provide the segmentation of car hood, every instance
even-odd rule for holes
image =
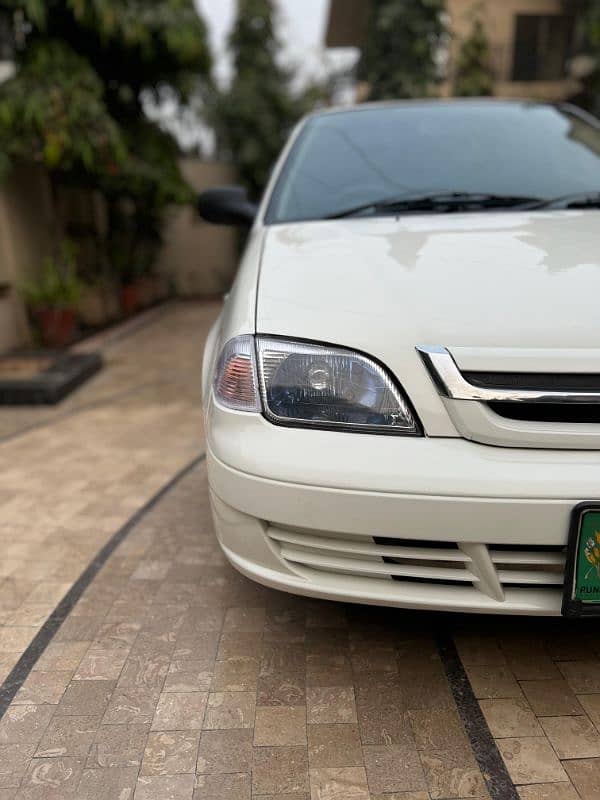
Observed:
[[[598,299],[600,292],[600,211],[555,211],[551,212],[454,214],[326,221],[273,226],[266,232],[257,303],[257,331],[299,337],[358,348],[384,359],[389,351],[419,345],[442,345],[449,347],[559,348],[600,346]]]

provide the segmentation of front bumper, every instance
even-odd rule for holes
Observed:
[[[520,450],[479,445],[460,439],[384,437],[275,427],[257,415],[229,412],[211,404],[208,415],[209,448],[208,463],[211,498],[217,535],[225,553],[234,566],[249,577],[271,587],[309,596],[380,605],[487,613],[560,614],[562,594],[562,567],[572,509],[580,502],[600,498],[600,452]]]

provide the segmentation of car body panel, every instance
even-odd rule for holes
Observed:
[[[271,226],[266,233],[257,310],[257,332],[303,338],[354,348],[379,358],[395,375],[411,397],[419,397],[418,411],[428,435],[456,435],[456,431],[415,352],[416,345],[441,345],[448,348],[472,348],[484,353],[489,348],[500,348],[517,358],[520,349],[540,348],[550,352],[545,365],[553,370],[552,351],[600,347],[600,326],[597,322],[597,291],[600,280],[600,211],[554,211],[429,215],[343,220]],[[485,369],[495,369],[492,360]]]

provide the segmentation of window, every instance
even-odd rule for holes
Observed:
[[[516,25],[513,70],[513,81],[547,81],[560,80],[566,76],[566,63],[571,54],[575,26],[573,17],[568,15],[548,15],[544,16],[518,15],[516,19]]]
[[[386,199],[437,192],[471,192],[550,199],[570,194],[597,191],[600,186],[600,128],[581,115],[549,105],[534,102],[478,101],[414,102],[326,113],[309,119],[305,124],[288,157],[275,187],[267,215],[268,224],[320,219],[363,204],[376,203]]]

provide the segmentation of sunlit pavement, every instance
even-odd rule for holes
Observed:
[[[195,800],[430,800],[520,796],[524,800],[597,800],[600,796],[600,651],[594,624],[574,626],[563,621],[449,617],[335,604],[290,596],[252,584],[227,566],[215,541],[208,507],[199,393],[201,345],[218,306],[185,304],[168,308],[128,335],[105,343],[107,369],[57,410],[0,411],[0,575],[0,711],[0,799]],[[448,663],[438,641],[451,635],[478,701],[471,710],[448,677]],[[483,770],[496,759],[518,788],[498,789],[498,777]],[[152,507],[139,511],[178,475]],[[102,560],[84,572],[99,552]]]

